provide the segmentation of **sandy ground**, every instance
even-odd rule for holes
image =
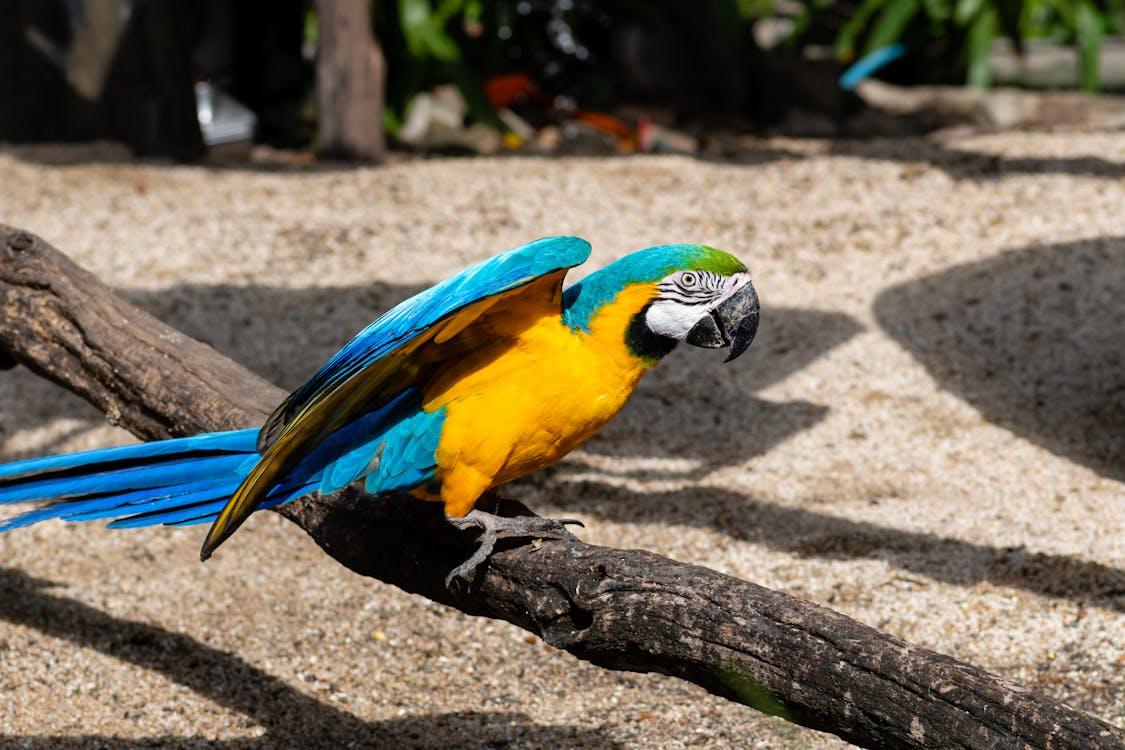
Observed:
[[[1034,686],[1125,727],[1125,133],[1011,133],[854,144],[768,141],[725,164],[680,157],[579,159],[517,158],[412,161],[375,169],[199,168],[128,164],[107,151],[0,149],[0,221],[38,232],[136,302],[285,387],[296,386],[357,329],[393,303],[480,258],[545,234],[574,233],[593,242],[595,266],[647,245],[697,240],[729,250],[749,262],[764,304],[760,336],[743,359],[724,367],[718,352],[678,351],[650,376],[619,418],[565,463],[512,489],[537,511],[582,517],[591,543],[650,549],[811,599],[886,631]],[[475,619],[347,572],[276,515],[259,513],[207,566],[196,562],[200,528],[123,531],[54,522],[0,536],[0,745],[18,747],[167,747],[837,748],[845,743],[723,701],[670,678],[609,672],[584,664],[507,624]],[[0,372],[0,457],[6,460],[128,441],[87,405],[22,370]]]

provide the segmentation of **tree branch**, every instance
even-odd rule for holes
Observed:
[[[1125,732],[1038,692],[873,629],[817,605],[697,566],[680,563],[648,552],[619,550],[560,540],[518,545],[507,539],[477,575],[471,590],[446,591],[443,576],[473,550],[472,534],[458,532],[445,522],[439,505],[397,496],[374,498],[351,487],[328,497],[310,496],[278,510],[306,531],[326,552],[348,568],[472,614],[508,620],[580,658],[611,669],[664,673],[691,681],[719,695],[871,748],[1123,748]],[[0,365],[12,359],[86,398],[122,426],[147,439],[259,425],[284,393],[231,361],[118,298],[99,281],[33,235],[0,224]]]

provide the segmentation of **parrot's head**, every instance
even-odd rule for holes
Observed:
[[[726,361],[732,361],[748,348],[758,329],[759,301],[746,266],[728,253],[708,246],[683,244],[653,247],[633,253],[594,273],[568,289],[564,295],[564,307],[570,324],[588,331],[592,320],[599,312],[614,310],[616,302],[627,297],[634,306],[624,305],[630,316],[625,332],[626,342],[633,353],[646,359],[658,359],[681,342],[704,348],[731,347]]]

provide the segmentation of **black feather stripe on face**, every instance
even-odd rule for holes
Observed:
[[[660,281],[658,285],[658,291],[661,298],[690,306],[712,303],[718,295],[722,293],[725,283],[725,277],[718,274],[706,271],[683,271]]]
[[[646,314],[651,306],[650,302],[633,316],[626,330],[626,344],[632,354],[641,359],[655,362],[675,349],[678,342],[673,339],[654,333],[648,328],[646,321]]]

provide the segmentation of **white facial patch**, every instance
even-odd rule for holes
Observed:
[[[676,340],[682,340],[701,318],[710,313],[710,308],[705,305],[690,305],[670,299],[658,299],[652,303],[647,312],[645,319],[647,326],[653,333]]]

